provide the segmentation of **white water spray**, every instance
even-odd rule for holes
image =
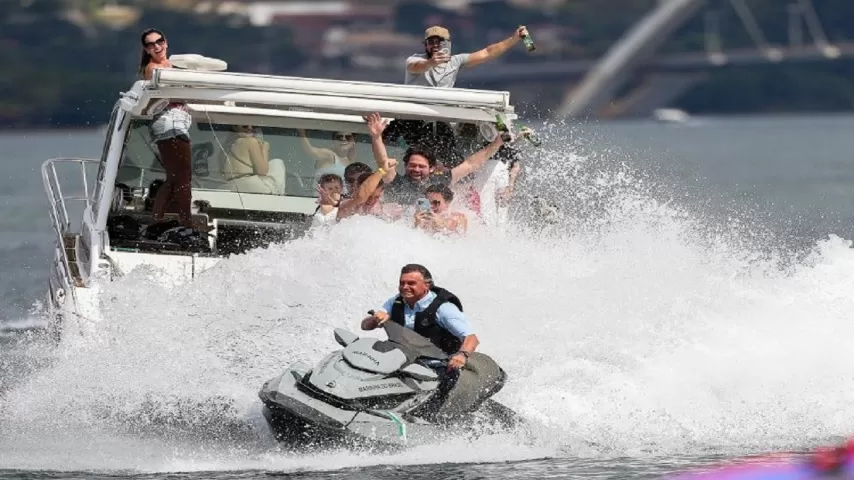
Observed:
[[[184,287],[163,289],[143,269],[107,286],[101,298],[104,321],[86,336],[66,335],[53,364],[6,394],[0,417],[0,468],[122,469],[159,470],[330,468],[380,463],[468,462],[568,455],[671,453],[798,444],[854,431],[854,379],[848,366],[854,302],[849,287],[854,258],[848,244],[837,237],[820,243],[807,261],[784,271],[727,236],[712,238],[701,236],[702,221],[653,200],[625,172],[602,172],[594,176],[575,175],[587,181],[574,191],[600,203],[581,221],[555,227],[551,235],[476,232],[463,239],[432,239],[407,227],[363,217],[348,221],[322,235],[229,258]],[[512,435],[426,447],[395,456],[370,458],[344,453],[302,458],[279,453],[263,428],[257,391],[263,383],[296,359],[313,363],[336,345],[332,338],[332,327],[358,328],[359,318],[394,293],[400,266],[413,262],[428,266],[438,284],[458,294],[479,333],[482,348],[502,365],[511,378],[497,399],[547,427],[522,439]]]

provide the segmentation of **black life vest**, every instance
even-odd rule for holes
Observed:
[[[436,323],[436,317],[439,307],[449,301],[463,311],[462,303],[457,296],[447,290],[434,286],[430,290],[435,293],[436,297],[426,309],[414,315],[414,331],[427,338],[435,345],[449,355],[459,351],[462,341]],[[399,294],[393,303],[389,319],[402,326],[405,326],[404,301]]]

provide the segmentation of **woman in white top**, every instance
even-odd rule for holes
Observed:
[[[284,194],[284,162],[280,159],[269,159],[270,143],[257,136],[254,126],[243,125],[233,127],[235,131],[226,142],[226,150],[221,171],[223,176],[234,190],[244,193]]]
[[[344,177],[344,170],[346,166],[355,161],[356,148],[355,139],[355,135],[351,132],[333,132],[333,149],[321,148],[312,146],[307,137],[305,130],[301,129],[297,132],[299,132],[303,149],[315,159],[316,177],[318,179],[322,176],[329,173],[337,175],[342,178]]]

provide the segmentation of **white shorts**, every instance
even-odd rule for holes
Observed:
[[[152,136],[152,141],[157,142],[173,138],[184,138],[189,141],[190,137],[189,131],[192,124],[192,117],[185,107],[181,106],[170,106],[156,116],[150,127]]]

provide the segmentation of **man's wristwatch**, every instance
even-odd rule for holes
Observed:
[[[466,359],[467,360],[469,359],[470,353],[462,350],[458,350],[453,356],[459,355],[463,355]]]

